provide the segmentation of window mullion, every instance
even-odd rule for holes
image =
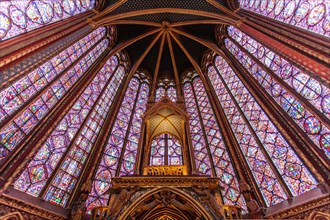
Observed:
[[[116,69],[114,72],[109,78],[107,82],[102,90],[100,94],[94,103],[93,106],[84,120],[79,128],[79,129],[72,140],[64,153],[61,158],[56,168],[52,173],[52,175],[48,178],[47,183],[41,192],[39,196],[40,197],[44,197],[47,191],[51,185],[54,179],[58,173],[62,166],[65,161],[63,160],[67,157],[75,143],[77,139],[80,135],[82,131],[82,130],[86,125],[91,115],[94,111],[97,105],[97,104],[102,97],[103,94],[106,90],[108,85],[112,80],[118,67],[118,65]],[[94,71],[97,73],[100,71]],[[89,100],[85,101],[88,102]]]
[[[121,148],[121,153],[119,159],[118,165],[117,167],[116,176],[119,176],[123,160],[124,154],[125,154],[126,146],[127,145],[130,132],[130,128],[131,128],[135,110],[138,97],[141,90],[141,86],[142,84],[139,78],[139,86],[137,91],[136,96],[134,100],[134,104],[132,112],[130,118],[129,122],[125,136],[122,149]]]
[[[261,150],[262,150],[263,154],[267,160],[268,163],[271,167],[276,177],[280,183],[283,189],[288,197],[293,197],[293,196],[287,185],[286,185],[284,180],[280,173],[278,171],[275,165],[270,157],[264,148],[262,143],[255,132],[251,125],[249,121],[246,117],[244,113],[238,104],[236,100],[228,86],[224,80],[221,74],[217,68],[215,68],[216,71],[219,77],[219,78],[225,87],[232,100],[245,122],[258,145]]]
[[[204,124],[200,110],[200,107],[198,103],[196,94],[194,88],[192,80],[190,83],[191,85],[194,98],[195,104],[196,105],[199,118],[200,123],[202,128],[203,137],[206,145],[207,150],[210,163],[212,171],[213,176],[217,176],[216,173],[214,162],[212,158],[212,155],[210,149],[209,143],[207,139],[206,132],[204,126],[203,126]]]

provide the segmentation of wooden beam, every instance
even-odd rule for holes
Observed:
[[[190,20],[192,21],[188,21],[176,22],[169,25],[171,27],[176,27],[190,25],[208,24],[213,24],[217,25],[219,24],[230,25],[234,25],[234,27],[237,23],[237,21],[231,22],[224,21],[218,20]]]
[[[207,2],[215,7],[229,15],[242,20],[244,18],[242,17],[235,12],[229,9],[225,6],[221,4],[215,0],[206,0],[206,2]]]
[[[204,85],[206,90],[209,91],[210,91],[210,89],[205,78],[201,69],[197,62],[196,62],[190,54],[186,49],[179,39],[175,35],[171,30],[172,29],[169,29],[169,33],[171,36],[179,46],[184,53],[187,57],[200,77],[203,82]]]
[[[154,95],[156,90],[156,86],[157,80],[160,64],[163,51],[165,39],[165,32],[163,31],[161,42],[158,55],[156,66],[153,78],[151,94],[152,98]]]
[[[136,62],[135,62],[130,71],[125,82],[124,88],[122,92],[124,93],[127,88],[128,84],[136,71],[145,57],[149,52],[154,45],[158,40],[163,33],[163,31],[161,31],[153,40],[149,45],[147,48]]]
[[[173,49],[172,42],[170,38],[168,31],[166,34],[167,36],[167,40],[169,48],[172,64],[173,69],[176,83],[177,93],[178,94],[177,97],[182,97],[181,86],[180,82],[179,75],[177,68],[176,61],[175,62],[175,57]]]
[[[146,37],[161,31],[162,29],[163,28],[158,28],[156,29],[155,29],[140,35],[134,38],[122,43],[115,46],[110,52],[110,56],[111,56],[127,47],[136,42]]]
[[[102,17],[107,14],[111,12],[117,8],[119,7],[126,2],[128,1],[126,0],[119,0],[119,1],[115,3],[101,12],[100,12],[91,18],[91,20],[95,20],[101,17]]]
[[[171,28],[171,31],[175,32],[186,37],[195,41],[207,47],[218,54],[224,56],[224,54],[223,52],[216,44],[205,40],[197,37],[175,28]]]
[[[108,16],[99,20],[92,19],[93,22],[98,26],[104,26],[108,24],[109,22],[113,22],[115,20],[131,17],[143,15],[153,14],[164,13],[175,13],[193,15],[203,16],[208,17],[222,21],[235,23],[236,20],[226,15],[217,14],[217,13],[208,12],[200,10],[187,9],[169,8],[157,8],[153,9],[149,9],[139,10],[123,13]]]
[[[116,21],[109,22],[109,25],[111,25],[125,24],[132,25],[130,24],[138,25],[144,25],[156,27],[162,27],[162,24],[154,22],[145,21],[127,20],[114,20]]]

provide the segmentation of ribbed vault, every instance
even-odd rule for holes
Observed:
[[[147,70],[153,78],[152,82],[151,97],[154,97],[158,78],[167,75],[173,78],[177,87],[177,94],[179,98],[182,97],[180,85],[180,79],[183,73],[186,69],[193,68],[197,70],[198,74],[202,76],[201,72],[200,63],[202,59],[202,55],[209,49],[215,50],[218,53],[222,53],[215,44],[214,32],[216,25],[236,25],[240,22],[240,18],[228,8],[232,7],[231,1],[217,1],[213,0],[205,1],[193,1],[184,0],[179,2],[174,0],[166,1],[152,1],[148,0],[144,1],[122,1],[108,1],[106,4],[107,8],[90,19],[89,22],[94,28],[101,26],[116,25],[118,30],[118,41],[117,46],[113,48],[113,52],[124,49],[128,54],[131,60],[132,68],[130,78],[137,68],[141,68]]]
[[[105,210],[106,219],[132,219],[159,220],[213,219],[227,218],[231,212],[240,217],[240,211],[250,218],[291,218],[296,211],[329,205],[330,123],[330,102],[328,45],[330,29],[328,0],[295,1],[269,0],[65,0],[7,0],[0,3],[0,216],[4,207],[12,211],[5,217],[21,219],[28,213],[48,219],[82,219],[83,215]],[[323,217],[323,210],[315,210],[309,217]],[[216,192],[211,186],[218,186]]]

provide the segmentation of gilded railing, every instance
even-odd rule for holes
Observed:
[[[109,207],[107,206],[98,206],[100,207],[96,207],[92,209],[92,220],[105,220],[108,215],[109,211]]]
[[[187,167],[184,165],[170,165],[168,166],[148,166],[144,168],[144,172],[143,173],[144,175],[155,176],[174,176],[187,175]]]
[[[224,217],[226,220],[237,219],[242,219],[241,209],[239,207],[230,205],[225,205],[223,206],[222,207],[222,212],[224,216]]]

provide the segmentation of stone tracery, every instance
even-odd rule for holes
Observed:
[[[175,2],[140,3],[139,8],[134,1],[126,0],[116,2],[75,0],[65,1],[23,1],[19,3],[13,0],[0,2],[0,49],[4,51],[0,56],[0,83],[0,203],[7,207],[14,207],[13,218],[42,216],[46,218],[63,219],[69,216],[64,209],[70,209],[70,218],[77,219],[90,215],[93,208],[103,205],[101,218],[116,219],[122,216],[132,219],[212,219],[251,217],[257,218],[301,215],[324,216],[323,209],[329,202],[324,195],[328,195],[329,157],[329,73],[326,42],[329,35],[328,6],[325,1],[240,1],[226,1]],[[57,53],[43,50],[61,42],[68,46]],[[81,37],[75,43],[68,45],[74,33]],[[308,202],[300,203],[305,198],[311,198]]]

